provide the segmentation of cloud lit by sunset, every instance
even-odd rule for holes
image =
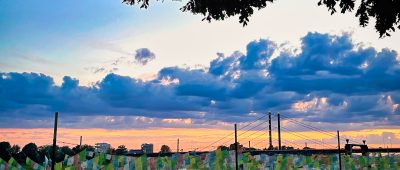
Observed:
[[[220,145],[229,145],[233,143],[233,126],[244,127],[256,120],[256,128],[239,129],[239,142],[247,146],[249,140],[257,148],[267,148],[268,134],[267,118],[257,119],[271,111],[273,115],[273,143],[277,143],[277,112],[282,115],[282,138],[285,145],[301,148],[306,144],[315,148],[333,148],[337,146],[336,131],[340,130],[342,137],[361,143],[365,139],[370,147],[400,147],[400,35],[397,31],[388,38],[380,38],[372,27],[360,28],[357,19],[347,13],[342,15],[331,15],[311,1],[301,2],[284,0],[274,3],[267,9],[254,14],[246,28],[236,22],[238,18],[230,18],[222,22],[202,22],[199,16],[179,12],[183,3],[179,1],[152,4],[151,8],[143,10],[114,1],[98,0],[92,8],[93,2],[77,0],[58,2],[46,0],[38,2],[14,0],[0,2],[0,103],[0,139],[21,146],[31,142],[41,145],[48,145],[52,143],[54,121],[54,113],[59,111],[58,134],[59,145],[73,145],[79,143],[79,136],[83,137],[84,144],[109,143],[115,148],[122,144],[131,149],[139,149],[142,143],[153,143],[156,151],[165,143],[175,150],[178,137],[182,150],[211,150]],[[317,130],[323,130],[332,135],[325,135]],[[226,139],[213,143],[227,135]]]

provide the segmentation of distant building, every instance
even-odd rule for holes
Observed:
[[[153,144],[147,143],[145,143],[141,145],[141,150],[146,154],[153,153]]]
[[[96,143],[95,146],[95,152],[104,153],[108,152],[111,146],[110,144],[106,143]]]
[[[131,151],[130,149],[126,155],[131,155],[131,156],[144,154],[144,152],[140,149],[131,149]]]

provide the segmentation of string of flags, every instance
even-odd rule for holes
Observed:
[[[186,169],[190,170],[207,169],[230,170],[235,168],[235,151],[217,150],[213,152],[196,154],[197,153],[177,153],[167,156],[149,157],[145,155],[136,157],[121,155],[113,155],[101,153],[94,153],[84,150],[73,156],[66,155],[64,160],[55,164],[55,170],[167,170]],[[339,169],[338,160],[338,155],[334,154],[329,154],[325,155],[321,154],[308,156],[304,155],[285,154],[269,155],[264,154],[256,155],[252,155],[249,153],[239,153],[238,162],[240,169],[252,170],[271,169],[283,170],[286,169]],[[345,169],[400,169],[400,155],[391,155],[371,154],[370,156],[346,155],[342,155],[342,167]],[[12,157],[7,161],[0,159],[0,170],[51,170],[51,160],[45,158],[45,162],[41,164],[35,162],[28,157],[23,165],[20,164]]]

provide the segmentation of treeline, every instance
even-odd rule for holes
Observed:
[[[38,146],[34,143],[29,143],[25,145],[22,149],[19,145],[12,145],[8,142],[4,141],[0,143],[0,158],[5,161],[9,161],[12,157],[20,164],[24,164],[27,157],[36,162],[42,165],[47,159],[51,159],[52,154],[53,150],[53,145],[48,145]],[[68,146],[56,146],[56,156],[55,158],[56,162],[60,162],[64,160],[67,155],[69,157],[79,153],[85,149],[89,152],[95,152],[95,147],[90,145],[85,144],[81,146],[77,145],[71,148]],[[121,145],[116,148],[111,148],[104,153],[108,154],[119,155],[124,155],[128,153],[128,148],[125,147],[125,145]],[[170,147],[166,145],[162,145],[160,149],[160,153],[170,153],[171,151]]]
[[[29,143],[25,145],[22,149],[19,145],[12,145],[8,142],[4,141],[0,143],[0,158],[5,161],[9,161],[12,157],[20,164],[24,164],[27,157],[36,162],[40,164],[51,158],[53,150],[53,145],[48,145],[38,146],[34,143]],[[55,161],[60,162],[64,160],[67,155],[69,157],[77,154],[85,149],[90,152],[90,151],[94,152],[96,147],[86,144],[81,146],[77,145],[71,148],[68,146],[56,146],[56,154]],[[105,153],[109,154],[120,155],[124,155],[128,153],[128,149],[123,145],[121,145],[116,148],[111,148]],[[251,151],[260,150],[252,147],[245,147],[239,143],[237,148],[241,151]],[[170,153],[171,151],[170,147],[166,145],[162,145],[160,149],[159,153]],[[217,149],[224,150],[234,150],[234,144],[230,144],[232,145],[226,146],[222,145],[217,147]],[[290,146],[282,146],[282,150],[295,150],[295,148]],[[277,150],[279,148],[275,147],[271,150]],[[261,150],[269,150],[271,149],[265,148]],[[310,148],[302,148],[305,149],[312,149]]]
[[[4,142],[0,142],[0,158],[5,161],[9,161],[12,157],[20,164],[24,164],[27,157],[36,162],[41,164],[47,160],[45,159],[50,159],[53,151],[53,145],[48,145],[38,146],[34,143],[29,143],[25,145],[22,149],[19,145],[12,145],[8,142],[2,141]],[[71,156],[76,154],[85,149],[88,151],[94,151],[94,147],[89,145],[84,145],[80,146],[78,145],[72,148],[68,146],[56,146],[56,156],[55,158],[56,162],[63,161],[66,155]]]

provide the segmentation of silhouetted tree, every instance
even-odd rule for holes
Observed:
[[[60,152],[67,155],[71,156],[75,155],[75,153],[72,149],[67,146],[63,146],[60,148]]]
[[[171,151],[170,147],[166,145],[162,145],[160,151],[160,153],[170,153]]]
[[[29,143],[22,148],[22,152],[28,157],[34,161],[38,163],[40,162],[40,157],[38,152],[38,148],[36,144],[34,143]]]
[[[294,147],[290,146],[286,146],[285,145],[281,146],[281,149],[284,150],[294,150]],[[276,146],[275,145],[274,150],[279,150],[278,146]]]
[[[256,151],[258,149],[251,147],[245,147],[244,146],[243,151]]]
[[[25,164],[26,157],[24,153],[22,152],[18,152],[17,154],[13,155],[14,159],[20,164],[22,165]]]
[[[6,161],[8,161],[11,157],[10,152],[9,152],[11,148],[11,146],[9,142],[0,142],[0,158]]]
[[[203,20],[211,21],[214,20],[223,20],[229,17],[239,15],[239,22],[246,26],[249,21],[249,17],[253,14],[256,9],[259,10],[266,7],[268,2],[269,4],[276,0],[190,0],[180,9],[184,12],[190,12],[194,14],[200,14],[204,16]],[[359,20],[359,24],[364,27],[368,25],[370,18],[376,18],[375,28],[381,37],[386,36],[390,36],[389,31],[394,31],[396,26],[400,30],[400,0],[360,0],[361,2],[355,15]],[[319,0],[318,5],[322,5],[327,7],[329,12],[333,15],[339,9],[341,13],[352,12],[355,7],[355,0]],[[124,3],[131,5],[138,3],[141,8],[147,8],[149,5],[149,0],[123,0]]]
[[[74,153],[78,153],[84,150],[85,149],[88,151],[94,151],[95,149],[93,146],[85,144],[86,145],[79,146],[81,145],[76,145],[76,146],[72,148],[72,150]]]
[[[72,151],[75,153],[79,153],[81,150],[80,145],[75,145],[77,146],[72,147]]]
[[[222,145],[221,145],[217,147],[217,149],[224,150],[229,150],[229,147]]]
[[[282,149],[285,150],[295,150],[295,148],[291,146],[284,146],[286,145],[282,146]]]
[[[56,158],[56,162],[60,162],[64,160],[65,156],[65,153],[62,152],[60,147],[56,145],[56,156],[55,154]],[[52,146],[51,148],[51,154],[52,152]],[[63,150],[68,150],[66,149],[65,149]],[[51,159],[51,156],[50,157]]]
[[[122,145],[118,146],[119,147],[115,150],[115,154],[118,155],[122,155],[126,154],[128,150],[125,146],[126,145]]]
[[[85,150],[90,151],[94,152],[95,151],[95,147],[90,145],[85,144],[85,145],[82,146],[82,149],[87,149]]]
[[[38,153],[39,153],[41,158],[44,158],[45,155],[47,158],[51,158],[53,149],[53,146],[51,145],[44,145],[39,147],[38,148]],[[58,147],[55,148],[58,149]],[[56,151],[57,153],[57,150]]]
[[[13,145],[10,149],[9,151],[11,155],[14,155],[18,153],[19,151],[20,153],[20,149],[21,149],[19,145]]]
[[[105,152],[108,154],[114,154],[115,152],[115,148],[111,147]]]

